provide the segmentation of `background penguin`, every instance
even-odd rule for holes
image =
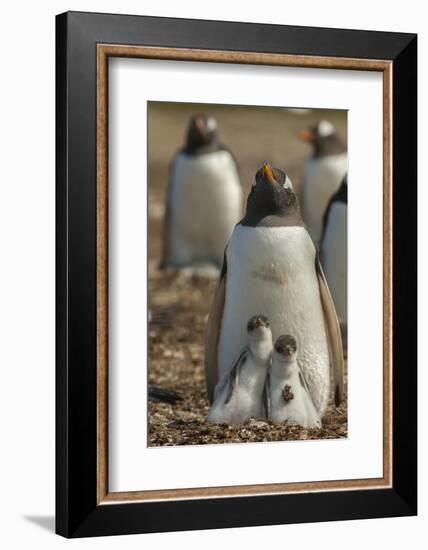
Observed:
[[[335,399],[337,404],[341,401],[343,393],[343,357],[340,330],[332,300],[312,241],[302,221],[296,197],[288,179],[283,172],[266,163],[257,173],[248,199],[245,217],[236,226],[227,246],[219,285],[215,293],[208,320],[206,340],[205,363],[208,396],[211,401],[217,380],[228,373],[233,360],[246,343],[245,320],[260,311],[269,318],[274,339],[283,334],[294,334],[300,351],[298,363],[306,378],[311,395],[318,412],[322,416],[328,404],[330,385],[330,362],[334,368],[335,380]]]
[[[249,320],[247,324],[248,344],[239,354],[229,373],[225,374],[216,387],[214,401],[208,416],[208,421],[218,423],[239,424],[251,417],[259,418],[264,416],[264,411],[262,398],[267,374],[270,365],[272,349],[272,335],[269,321],[264,315],[256,315]]]
[[[304,162],[304,169],[302,191],[302,214],[308,230],[316,246],[318,246],[321,238],[323,217],[329,201],[340,185],[343,178],[347,171],[347,157],[346,148],[340,139],[334,126],[325,119],[313,126],[298,133],[301,140],[311,144],[313,151],[313,155]]]
[[[164,224],[164,234],[163,257],[160,267],[185,267],[201,264],[212,264],[221,267],[224,247],[235,224],[241,216],[243,196],[237,165],[231,153],[219,143],[217,125],[214,118],[201,114],[193,117],[190,121],[187,134],[186,145],[178,152],[171,165],[170,176]]]
[[[275,423],[286,422],[290,424],[296,424],[306,428],[321,427],[321,422],[310,395],[306,381],[297,363],[297,342],[291,335],[282,335],[275,341],[271,367],[267,378],[265,391],[267,416]]]
[[[346,334],[347,316],[347,189],[347,176],[345,176],[338,190],[333,196],[324,215],[323,226],[323,234],[321,242],[321,258],[326,277],[340,322],[342,329],[342,334]]]

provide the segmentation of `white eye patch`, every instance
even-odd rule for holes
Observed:
[[[329,122],[330,121],[322,120],[318,125],[318,134],[322,137],[326,137],[332,135],[335,131],[334,125]]]
[[[287,188],[292,190],[294,191],[292,182],[291,181],[287,174],[285,180],[283,187],[283,188],[287,189]]]
[[[212,117],[208,117],[207,122],[207,127],[208,131],[214,131],[217,129],[217,125],[216,120]]]
[[[294,191],[293,185],[289,177],[286,174],[284,185],[283,183],[283,188],[288,188]],[[257,184],[256,179],[257,178],[254,178],[252,184],[253,187]]]

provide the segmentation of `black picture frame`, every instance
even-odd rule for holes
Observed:
[[[417,229],[417,35],[411,34],[148,17],[69,12],[56,17],[56,533],[66,537],[76,537],[342,520],[416,515],[417,510]],[[392,234],[393,258],[393,355],[392,397],[393,401],[393,480],[391,488],[163,501],[97,505],[97,464],[96,283],[96,173],[97,169],[96,116],[96,47],[98,43],[242,51],[381,60],[391,60],[393,98],[392,123],[393,230]]]

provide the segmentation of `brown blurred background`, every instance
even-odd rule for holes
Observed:
[[[148,110],[149,282],[149,304],[151,315],[149,330],[149,383],[179,392],[183,399],[174,405],[149,402],[149,446],[296,439],[313,439],[347,437],[346,399],[339,409],[329,408],[321,429],[308,430],[297,427],[275,426],[266,421],[253,421],[243,426],[217,426],[206,423],[208,409],[203,370],[203,347],[205,324],[216,281],[194,276],[190,277],[176,270],[158,271],[161,251],[163,219],[170,162],[184,142],[189,117],[200,112],[214,116],[218,123],[220,142],[231,150],[238,163],[246,198],[255,174],[265,159],[288,174],[298,195],[302,177],[304,160],[311,152],[310,146],[297,140],[298,131],[323,119],[333,123],[346,144],[347,126],[347,111],[321,109],[301,110],[273,107],[257,107],[157,102],[149,102]]]

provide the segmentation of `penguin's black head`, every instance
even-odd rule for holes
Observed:
[[[296,341],[294,337],[290,335],[282,335],[277,338],[274,347],[275,351],[286,358],[290,358],[295,354],[297,349],[297,345]]]
[[[263,315],[256,315],[252,317],[251,317],[247,324],[247,332],[252,332],[260,327],[266,328],[270,328],[270,323],[267,317]]]
[[[312,145],[314,152],[314,156],[325,156],[337,154],[345,152],[346,148],[341,141],[333,124],[326,120],[322,120],[314,125],[304,129],[299,132],[299,139]]]
[[[218,137],[217,121],[212,117],[205,114],[197,114],[191,118],[188,126],[186,142],[186,151],[190,153],[197,151],[197,150],[217,143]]]
[[[242,225],[258,225],[261,220],[269,217],[282,216],[299,211],[297,198],[293,190],[291,182],[284,172],[271,166],[268,162],[264,162],[263,166],[257,171],[252,188],[247,200],[247,206],[245,218],[241,222]]]

